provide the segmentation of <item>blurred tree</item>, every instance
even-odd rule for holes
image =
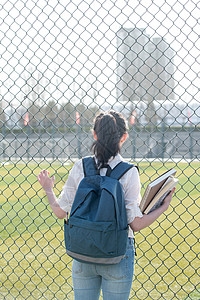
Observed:
[[[3,100],[0,100],[0,130],[2,130],[2,129],[5,124],[6,119],[5,114],[3,107]]]
[[[69,101],[65,103],[63,103],[61,104],[58,112],[58,121],[61,127],[68,127],[73,126],[73,125],[75,118],[75,108],[73,104]]]
[[[92,124],[96,114],[99,112],[99,106],[95,104],[87,106],[86,106],[84,111],[82,113],[82,124],[86,125],[84,126],[90,126],[91,128],[91,124]]]
[[[20,122],[22,127],[24,116],[28,111],[29,115],[30,125],[32,127],[36,127],[42,123],[45,118],[45,116],[42,112],[41,107],[46,103],[45,98],[46,93],[47,95],[48,89],[48,82],[47,78],[43,75],[43,73],[36,69],[36,70],[31,66],[29,66],[28,70],[24,75],[24,81],[25,81],[23,93],[24,97],[21,104],[22,104],[21,111],[21,120]]]
[[[57,102],[54,100],[50,100],[45,106],[41,107],[41,111],[44,117],[43,118],[43,124],[46,128],[47,127],[54,125],[58,126],[58,112]]]

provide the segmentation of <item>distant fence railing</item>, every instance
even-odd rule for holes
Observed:
[[[1,148],[0,149],[0,156],[2,161],[11,159],[14,160],[20,160],[21,158],[31,160],[32,158],[36,159],[67,160],[71,158],[79,158],[87,155],[90,153],[92,144],[92,133],[81,130],[78,134],[70,132],[63,133],[54,130],[54,132],[50,131],[42,134],[34,133],[34,132],[27,134],[23,132],[19,133],[18,135],[10,133],[5,135],[0,135]],[[167,159],[171,158],[180,160],[185,159],[189,159],[191,160],[200,158],[200,149],[199,132],[198,128],[191,131],[190,128],[175,128],[170,130],[166,130],[162,128],[151,131],[134,127],[129,132],[129,138],[122,150],[123,157],[134,159],[151,158]]]

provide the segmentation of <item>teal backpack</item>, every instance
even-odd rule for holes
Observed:
[[[124,256],[126,252],[128,233],[127,215],[125,205],[123,191],[119,179],[134,165],[124,162],[120,162],[115,168],[111,169],[109,165],[106,165],[107,169],[106,176],[100,176],[100,172],[97,168],[93,157],[87,157],[82,160],[84,173],[84,177],[78,187],[71,211],[69,219],[64,221],[65,244],[68,255],[77,260],[82,262],[102,264],[114,264],[119,262]]]

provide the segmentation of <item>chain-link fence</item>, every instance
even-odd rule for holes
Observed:
[[[199,232],[200,215],[199,210],[200,138],[200,80],[198,76],[200,64],[199,56],[200,4],[198,0],[165,1],[83,0],[69,1],[1,0],[0,55],[1,78],[0,89],[0,155],[1,249],[0,254],[1,262],[0,299],[73,299],[71,272],[71,259],[66,255],[63,239],[63,224],[53,216],[45,196],[36,178],[41,169],[47,168],[51,175],[56,174],[55,194],[59,194],[71,168],[75,160],[89,154],[92,141],[91,129],[94,116],[98,111],[113,109],[120,111],[126,116],[129,124],[129,138],[123,147],[122,154],[127,160],[138,163],[140,170],[142,189],[142,195],[148,182],[169,168],[176,168],[179,181],[170,209],[151,226],[136,234],[137,257],[133,284],[130,299],[200,299],[199,272]]]

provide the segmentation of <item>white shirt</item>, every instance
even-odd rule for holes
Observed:
[[[141,187],[139,175],[137,168],[133,167],[121,177],[120,181],[124,194],[125,200],[125,204],[127,213],[128,225],[137,217],[141,217],[143,216],[140,210],[139,205],[141,199],[141,195],[140,193]],[[67,180],[59,197],[57,200],[60,207],[66,212],[70,212],[71,208],[78,186],[80,182],[84,177],[83,167],[82,164],[82,160],[78,160],[73,166]],[[110,159],[108,163],[112,169],[121,161],[124,161],[121,155],[117,154],[115,157]],[[108,169],[104,168],[100,170],[100,175],[105,176],[107,170]],[[131,229],[129,229],[129,237],[133,237],[133,233]]]

